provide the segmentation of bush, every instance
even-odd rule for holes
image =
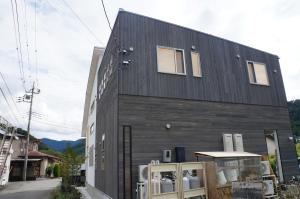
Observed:
[[[81,193],[73,186],[66,184],[62,184],[62,185],[58,187],[52,192],[52,196],[51,199],[80,199],[81,197]]]
[[[54,177],[60,177],[61,175],[61,171],[60,164],[55,164],[53,168],[53,173]]]
[[[47,167],[46,170],[46,176],[51,177],[51,176],[53,172],[53,166],[51,165]]]

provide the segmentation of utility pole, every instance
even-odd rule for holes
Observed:
[[[35,85],[33,81],[32,89],[29,91],[31,95],[30,98],[30,100],[29,101],[25,100],[28,99],[28,95],[26,94],[24,98],[23,96],[23,102],[27,102],[30,103],[29,116],[28,120],[27,133],[27,138],[26,145],[24,162],[23,173],[23,181],[26,181],[27,173],[28,156],[28,152],[30,137],[30,126],[31,122],[32,110],[33,100],[34,94],[39,94],[40,92],[40,90],[38,88],[36,92],[35,89]]]

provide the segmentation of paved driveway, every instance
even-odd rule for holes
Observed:
[[[19,182],[11,182],[6,185],[4,189],[0,190],[0,198],[7,199],[50,199],[51,193],[53,189],[57,186],[58,186],[61,181],[61,179],[39,179],[35,181]]]

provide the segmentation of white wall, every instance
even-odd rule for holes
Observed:
[[[96,117],[97,101],[96,103],[97,95],[97,80],[98,82],[97,76],[98,70],[100,66],[102,59],[102,55],[100,55],[101,57],[98,62],[94,80],[93,85],[90,102],[90,108],[94,100],[94,106],[93,113],[89,112],[88,123],[88,130],[86,134],[86,158],[87,156],[86,163],[86,179],[88,184],[94,187],[95,185],[95,155],[96,131]],[[89,156],[90,147],[92,147],[93,145],[93,157],[90,157]],[[89,165],[89,158],[93,158],[93,165]],[[93,124],[94,126],[94,132],[92,133],[90,132],[90,128]]]

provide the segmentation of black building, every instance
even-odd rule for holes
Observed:
[[[118,15],[103,58],[98,74],[97,116],[96,143],[96,168],[95,185],[100,190],[113,198],[135,198],[136,183],[138,178],[138,165],[147,164],[154,159],[162,160],[162,150],[182,146],[186,148],[186,161],[194,161],[193,152],[198,151],[223,151],[222,134],[227,133],[239,133],[243,135],[245,151],[264,155],[268,153],[266,141],[266,135],[270,132],[276,132],[278,140],[283,178],[287,181],[292,176],[298,174],[297,159],[293,142],[290,138],[292,134],[287,107],[287,102],[279,63],[278,56],[248,47],[240,44],[187,28],[131,13],[121,10]],[[165,128],[168,123],[170,128]]]

